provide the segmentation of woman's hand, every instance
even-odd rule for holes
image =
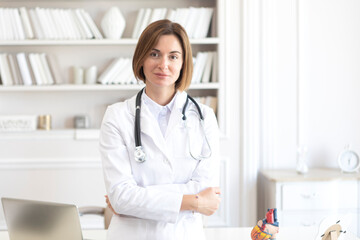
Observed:
[[[108,195],[105,195],[107,206],[107,207],[111,209],[111,210],[114,214],[118,215],[120,214],[116,213],[111,204],[109,200],[109,199]]]
[[[220,188],[218,187],[210,187],[206,189],[197,194],[198,198],[198,205],[196,211],[207,216],[209,216],[215,213],[215,212],[219,207],[221,200],[220,196],[219,198],[220,192]]]
[[[197,194],[193,195],[184,195],[183,198],[180,211],[181,210],[188,210],[195,211],[204,215],[209,216],[215,213],[215,212],[219,207],[221,199],[219,196],[220,194],[220,188],[218,187],[210,187],[206,189]]]

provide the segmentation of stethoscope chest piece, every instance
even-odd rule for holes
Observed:
[[[143,163],[145,160],[146,155],[142,148],[142,146],[139,146],[135,147],[134,155],[135,159],[136,162]]]
[[[141,140],[140,118],[141,106],[141,96],[144,90],[144,88],[137,94],[136,99],[135,124],[135,130],[134,128],[135,138],[135,146],[134,157],[136,162],[141,163],[145,162],[146,155],[142,147]],[[182,117],[184,125],[183,125],[187,130],[187,134],[189,138],[189,131],[187,127],[187,121],[186,110],[189,100],[191,100],[194,104],[197,110],[197,113],[199,117],[200,123],[202,129],[202,133],[204,136],[206,144],[209,150],[209,154],[203,157],[200,153],[198,156],[193,154],[191,150],[192,144],[190,143],[190,139],[189,139],[190,147],[190,154],[193,159],[200,161],[209,158],[211,155],[211,148],[206,136],[204,129],[203,123],[204,119],[200,108],[196,101],[191,97],[188,95],[185,103],[183,107],[182,113],[183,117]]]

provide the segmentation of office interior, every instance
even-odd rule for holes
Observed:
[[[95,206],[105,207],[105,191],[98,145],[99,127],[107,105],[124,100],[136,94],[141,87],[117,84],[86,83],[76,84],[74,74],[75,67],[86,70],[95,65],[98,78],[116,57],[131,58],[137,41],[132,36],[140,8],[213,8],[213,13],[207,37],[191,39],[194,55],[199,52],[217,52],[216,78],[213,82],[195,84],[188,90],[192,95],[201,97],[212,96],[217,98],[217,114],[220,132],[220,182],[222,202],[220,208],[213,216],[204,218],[204,227],[209,229],[224,228],[251,228],[264,217],[268,208],[277,208],[281,228],[317,229],[325,218],[331,216],[349,216],[351,222],[348,227],[349,231],[360,238],[360,178],[359,169],[360,139],[357,134],[360,130],[359,94],[360,18],[360,2],[352,0],[187,0],[153,0],[63,1],[53,0],[31,1],[12,1],[0,0],[0,8],[83,8],[90,14],[104,39],[91,39],[59,40],[49,39],[0,40],[0,53],[46,53],[51,64],[59,84],[39,86],[0,86],[0,117],[15,116],[50,116],[51,129],[37,129],[33,131],[0,131],[0,197],[10,197],[75,204],[79,207]],[[121,37],[117,39],[106,39],[101,21],[107,11],[114,6],[119,8],[126,23]],[[83,229],[101,229],[104,223],[101,216],[82,216],[81,221]],[[75,128],[75,117],[86,116],[85,128]],[[342,159],[350,150],[353,154],[353,168],[341,166],[351,161]],[[0,230],[7,231],[4,215],[0,206]]]

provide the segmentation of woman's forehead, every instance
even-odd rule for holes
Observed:
[[[178,38],[174,35],[164,35],[160,36],[157,42],[154,46],[153,48],[162,52],[172,52],[176,51],[180,53],[184,52],[183,51],[181,44]]]

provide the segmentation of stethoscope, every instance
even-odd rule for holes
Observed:
[[[190,154],[192,158],[198,161],[205,159],[210,158],[212,153],[211,148],[205,133],[204,126],[204,119],[200,108],[198,104],[191,96],[187,95],[187,98],[182,110],[182,118],[185,129],[186,128],[189,141]],[[197,155],[193,154],[191,140],[187,126],[187,118],[185,113],[188,105],[189,99],[193,102],[196,107],[199,118],[202,133],[205,139],[206,145],[210,152],[206,155],[201,154]],[[142,163],[145,161],[146,155],[143,149],[141,142],[140,116],[141,108],[141,97],[143,92],[145,88],[139,91],[136,97],[136,101],[135,124],[135,151],[134,153],[135,161]]]

